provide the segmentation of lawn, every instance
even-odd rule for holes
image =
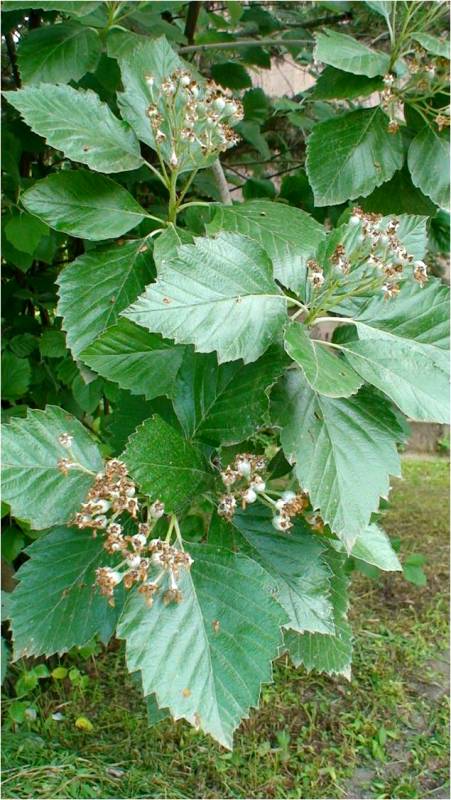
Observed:
[[[3,797],[26,798],[327,798],[448,798],[448,718],[446,677],[448,633],[448,465],[445,460],[404,460],[404,482],[396,482],[384,523],[391,536],[401,538],[401,557],[413,552],[426,554],[427,587],[420,588],[405,581],[401,575],[388,574],[375,581],[355,572],[353,576],[351,617],[356,640],[352,682],[306,673],[281,660],[276,667],[274,684],[263,688],[261,707],[238,730],[233,754],[226,751],[182,722],[174,725],[165,721],[149,729],[143,702],[132,680],[125,675],[122,654],[116,648],[88,660],[65,657],[60,664],[75,666],[88,678],[86,688],[74,687],[69,680],[44,680],[29,698],[37,713],[37,720],[15,727],[6,721],[3,742]],[[94,726],[91,732],[78,729],[74,722],[83,716]],[[12,698],[3,702],[6,713]]]

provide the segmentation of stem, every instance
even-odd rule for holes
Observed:
[[[169,192],[168,221],[175,224],[177,215],[177,198],[176,189],[177,175],[177,171],[173,170],[170,177]]]
[[[160,223],[164,223],[164,220],[160,218],[145,212],[145,216],[148,218]]]
[[[184,550],[182,537],[177,517],[174,514],[174,527],[176,534],[178,542],[182,550]]]
[[[169,187],[165,178],[151,163],[146,160],[145,162],[147,166],[153,173],[163,184],[167,189]]]
[[[174,525],[176,519],[174,515],[171,515],[170,520],[170,521],[166,537],[165,536],[165,541],[168,542],[170,541]]]
[[[179,196],[177,205],[179,206],[181,203],[197,174],[199,170],[195,169],[192,173],[185,185],[185,186]]]
[[[333,317],[327,316],[325,317],[320,317],[315,320],[315,324],[318,324],[322,322],[343,322],[354,323],[353,319],[349,317],[338,317],[340,316]]]
[[[212,203],[204,201],[190,201],[178,207],[177,211],[181,211],[189,207],[194,206],[200,206],[209,207],[213,204]]]

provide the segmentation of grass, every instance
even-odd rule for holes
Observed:
[[[401,575],[387,575],[374,582],[356,572],[353,577],[351,615],[355,636],[355,654],[352,682],[297,671],[283,659],[276,665],[274,685],[264,687],[261,708],[243,723],[236,736],[234,753],[229,753],[182,722],[175,724],[165,721],[149,729],[142,701],[131,679],[125,674],[121,650],[112,650],[76,665],[90,678],[85,689],[73,687],[69,681],[44,680],[29,698],[37,711],[37,720],[10,728],[3,738],[3,798],[252,798],[256,797],[301,798],[349,797],[402,798],[449,797],[446,786],[448,776],[447,709],[444,676],[447,635],[448,514],[446,509],[448,465],[444,460],[424,461],[404,461],[405,482],[396,482],[391,507],[384,518],[387,531],[402,541],[401,556],[418,551],[427,556],[428,585],[422,589],[406,582]],[[95,729],[90,733],[75,728],[75,720],[80,716],[89,718]],[[56,710],[64,714],[64,719],[56,722],[51,716]]]

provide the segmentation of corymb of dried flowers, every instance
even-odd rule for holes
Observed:
[[[400,290],[400,282],[406,270],[421,287],[428,281],[427,265],[409,253],[402,243],[398,235],[399,221],[396,217],[384,218],[380,214],[364,212],[361,208],[357,207],[353,209],[345,242],[340,242],[328,260],[332,277],[350,276],[354,282],[358,279],[364,288],[370,280],[373,289],[379,287],[386,298],[396,297]],[[314,289],[320,288],[325,280],[322,267],[315,260],[309,260],[307,264],[309,281]]]
[[[248,504],[252,504],[259,500],[272,509],[273,513],[272,525],[278,532],[287,532],[293,525],[291,518],[302,513],[309,505],[308,495],[303,492],[286,491],[281,494],[267,489],[266,482],[261,473],[266,471],[267,461],[263,456],[246,453],[236,455],[234,462],[221,471],[221,479],[230,492],[220,497],[217,509],[218,514],[230,522],[240,504],[244,510]]]
[[[73,519],[73,524],[80,529],[90,529],[95,537],[100,530],[105,536],[103,547],[112,556],[117,555],[120,560],[116,566],[102,566],[96,569],[96,584],[111,606],[115,605],[114,592],[121,582],[127,591],[139,583],[138,591],[143,595],[148,607],[152,606],[155,594],[161,590],[163,603],[181,602],[182,594],[177,582],[181,571],[191,569],[192,560],[189,554],[184,551],[179,537],[180,547],[172,546],[169,541],[174,525],[178,526],[174,517],[170,520],[167,541],[150,538],[154,526],[165,514],[164,503],[156,499],[147,509],[147,522],[139,521],[137,516],[143,512],[136,496],[136,486],[129,476],[126,465],[117,458],[105,462],[103,471],[97,474],[85,501]],[[85,469],[73,459],[71,449],[73,437],[65,433],[58,437],[59,443],[67,450],[71,458],[64,458],[57,461],[60,470],[65,476],[71,468]],[[125,513],[129,519],[122,520]]]
[[[147,75],[145,79],[151,99],[147,112],[157,148],[163,144],[166,158],[173,169],[179,169],[192,159],[197,149],[205,157],[224,151],[238,143],[239,137],[231,126],[243,119],[243,108],[241,102],[233,98],[229,90],[224,90],[212,81],[198,82],[187,69],[177,69],[158,85],[152,75]]]

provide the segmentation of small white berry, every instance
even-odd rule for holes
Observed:
[[[141,557],[138,555],[131,554],[131,555],[127,557],[126,561],[128,566],[133,569],[137,568],[140,565],[141,561]]]
[[[243,492],[242,498],[245,502],[250,504],[255,502],[257,499],[257,494],[252,488],[248,488],[245,492]]]
[[[239,474],[245,478],[249,478],[251,473],[251,462],[247,459],[239,459],[236,464],[236,468]]]
[[[250,488],[252,489],[259,494],[264,492],[266,488],[266,484],[264,480],[258,475],[256,475],[253,479],[250,484]]]

